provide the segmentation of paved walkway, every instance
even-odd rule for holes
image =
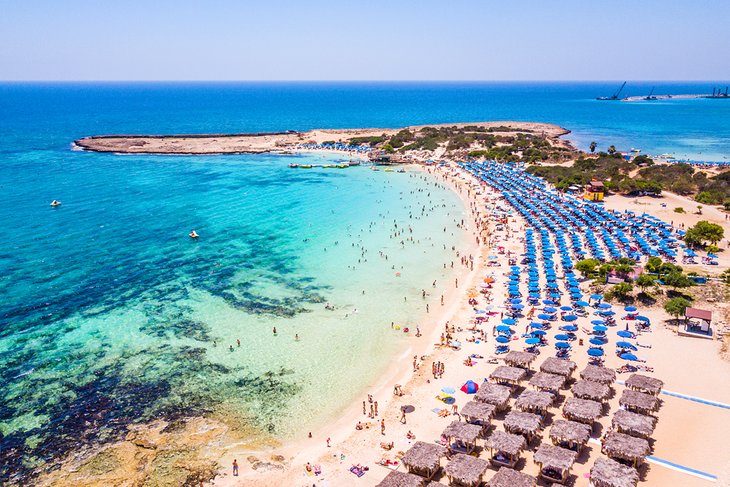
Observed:
[[[665,460],[652,456],[647,456],[645,461],[689,475],[703,479],[712,482],[717,482],[717,476],[695,469],[687,467]],[[590,438],[588,442],[601,445],[599,439],[594,438]]]
[[[717,407],[730,410],[730,404],[728,404],[716,401],[705,399],[676,392],[666,390],[662,390],[661,393],[666,395],[683,399],[703,404]],[[621,385],[625,385],[625,382],[620,380],[616,380],[617,383]]]

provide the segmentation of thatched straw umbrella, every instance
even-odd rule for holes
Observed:
[[[518,385],[520,381],[524,379],[527,374],[525,369],[517,367],[503,366],[498,366],[488,377],[498,384]]]
[[[575,362],[569,360],[565,360],[554,357],[548,357],[540,366],[540,371],[542,372],[559,375],[569,378],[577,366]]]
[[[635,467],[639,465],[650,452],[650,447],[648,441],[642,438],[638,438],[625,434],[617,432],[608,432],[602,440],[602,452],[611,458],[623,460],[631,462]]]
[[[648,393],[653,395],[657,395],[660,393],[664,383],[659,379],[654,378],[638,374],[633,374],[626,380],[625,385],[631,389],[640,392]]]
[[[568,419],[586,424],[592,427],[594,422],[598,420],[603,415],[603,406],[601,403],[589,400],[574,398],[569,398],[565,403],[563,409],[563,415]]]
[[[619,432],[643,438],[649,438],[653,432],[657,421],[655,417],[639,414],[624,410],[618,410],[614,415],[612,421],[612,428]]]
[[[521,435],[512,434],[502,431],[495,431],[485,440],[485,447],[490,450],[490,461],[496,466],[501,466],[514,467],[519,459],[519,455],[526,446],[525,438]]]
[[[579,374],[582,379],[597,382],[604,384],[612,384],[615,380],[615,370],[601,366],[589,365]]]
[[[426,483],[426,487],[448,487],[448,486],[442,483],[434,481],[432,481],[427,484]]]
[[[540,468],[540,477],[552,482],[565,483],[572,467],[578,456],[578,453],[572,450],[566,449],[556,446],[542,443],[534,455],[534,461]]]
[[[512,411],[505,417],[503,425],[506,431],[515,434],[521,434],[526,436],[528,442],[532,440],[539,432],[542,426],[542,418],[538,415],[530,413]]]
[[[530,364],[535,360],[536,356],[535,354],[527,352],[514,351],[510,351],[503,359],[506,364],[510,366],[519,367],[524,368],[530,370]]]
[[[516,408],[524,412],[533,412],[542,414],[546,414],[549,407],[553,406],[554,400],[554,395],[548,392],[540,391],[524,390],[518,397],[515,403]]]
[[[418,441],[402,456],[402,462],[406,467],[408,472],[423,476],[427,479],[431,479],[436,474],[440,468],[440,461],[447,453],[446,448],[435,444]]]
[[[538,390],[552,392],[557,394],[561,388],[565,385],[567,378],[562,375],[543,372],[538,372],[530,379],[529,384]]]
[[[643,414],[648,414],[658,410],[660,401],[657,397],[652,395],[627,389],[625,389],[622,394],[621,398],[619,400],[619,405],[631,411]]]
[[[575,397],[601,402],[605,402],[609,397],[611,392],[609,387],[604,384],[587,380],[578,380],[573,386],[571,390]]]
[[[453,422],[444,429],[442,436],[446,437],[449,445],[450,452],[462,452],[470,453],[476,449],[476,441],[482,431],[482,426],[467,423],[463,423],[457,420]]]
[[[444,470],[452,485],[461,485],[467,487],[476,487],[482,483],[483,476],[489,465],[489,461],[463,454],[456,454],[453,458],[446,466]]]
[[[475,400],[495,406],[497,411],[502,411],[508,409],[509,405],[509,401],[511,394],[511,389],[506,386],[494,384],[485,381],[481,386],[475,396]]]
[[[412,474],[395,471],[391,471],[381,482],[377,484],[377,487],[423,487],[425,483],[425,479],[421,477]]]
[[[473,400],[465,404],[462,408],[460,413],[466,422],[480,426],[483,432],[488,428],[494,415],[496,408],[494,405]]]
[[[515,471],[509,468],[501,468],[494,477],[487,482],[487,487],[535,487],[537,482],[536,478],[527,474]]]
[[[639,481],[639,475],[636,469],[607,458],[598,457],[590,471],[590,480],[593,486],[598,487],[635,487]]]
[[[555,445],[570,449],[579,453],[588,441],[591,434],[591,427],[585,424],[573,421],[563,420],[556,420],[552,425],[548,435]]]

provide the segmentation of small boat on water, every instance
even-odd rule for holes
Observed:
[[[192,230],[189,235],[190,238],[195,239],[199,238],[199,234],[194,230]]]
[[[56,207],[61,206],[61,202],[57,200],[54,199],[50,204],[51,207]]]

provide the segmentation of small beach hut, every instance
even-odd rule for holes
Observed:
[[[590,438],[591,432],[591,427],[586,424],[574,421],[566,420],[556,420],[552,425],[549,432],[549,437],[555,445],[575,451],[579,454]]]
[[[457,485],[467,487],[474,487],[479,486],[482,482],[484,474],[488,468],[489,462],[482,459],[463,454],[456,454],[453,458],[446,466],[444,470],[449,480],[451,485]]]
[[[625,382],[626,387],[635,391],[651,394],[656,396],[660,393],[664,383],[659,379],[654,378],[639,374],[632,374]]]
[[[478,425],[482,427],[482,433],[488,428],[494,415],[496,408],[494,405],[473,400],[465,404],[461,409],[460,414],[467,423]]]
[[[607,458],[598,457],[590,471],[590,478],[591,484],[595,487],[636,487],[639,481],[639,475],[636,469]]]
[[[572,392],[575,397],[601,402],[605,402],[609,397],[611,392],[609,387],[602,383],[585,380],[580,380],[575,383],[571,389]]]
[[[503,424],[506,431],[510,433],[524,435],[529,443],[535,436],[537,436],[542,426],[542,420],[541,416],[532,413],[512,411],[505,418]]]
[[[582,379],[605,384],[612,384],[615,380],[615,371],[612,369],[603,366],[589,365],[581,371],[580,376]]]
[[[519,460],[520,454],[526,446],[526,441],[523,436],[509,433],[502,431],[495,431],[485,440],[485,447],[490,450],[490,462],[497,467],[501,466],[514,467]]]
[[[630,411],[648,415],[649,414],[658,410],[660,402],[660,400],[655,396],[641,392],[634,391],[629,389],[625,389],[619,401],[619,405]]]
[[[381,482],[377,484],[377,487],[423,487],[425,483],[425,479],[421,477],[412,474],[395,471],[391,471]]]
[[[573,372],[577,367],[575,362],[569,360],[565,360],[554,357],[548,357],[540,366],[540,371],[542,372],[559,375],[570,378]]]
[[[490,374],[489,378],[497,384],[506,384],[511,386],[515,386],[526,377],[527,373],[525,369],[519,367],[503,366],[499,366]]]
[[[506,386],[490,383],[485,381],[481,386],[479,390],[474,397],[475,400],[481,402],[493,405],[496,409],[496,411],[503,411],[509,408],[509,401],[511,394],[511,389]]]
[[[536,390],[551,392],[557,395],[559,391],[565,384],[567,377],[562,375],[544,372],[538,372],[529,380],[529,385],[532,385]]]
[[[623,460],[629,462],[636,468],[650,452],[650,447],[647,439],[634,437],[623,433],[615,432],[608,432],[602,440],[602,447],[601,451],[609,457],[613,459]]]
[[[578,453],[574,451],[557,446],[548,444],[541,444],[534,456],[534,461],[540,469],[539,476],[550,482],[555,482],[564,484],[570,474],[570,470],[578,457]]]
[[[515,407],[521,411],[542,414],[546,414],[549,407],[553,405],[555,399],[554,395],[548,392],[540,391],[525,390],[516,398]]]
[[[515,351],[510,351],[503,359],[506,364],[510,366],[523,368],[529,370],[531,363],[535,360],[536,356],[535,354],[527,352]]]
[[[657,419],[654,417],[636,413],[625,410],[618,410],[614,415],[612,419],[612,428],[616,431],[638,437],[648,439],[654,431]]]
[[[412,447],[407,451],[402,458],[402,462],[406,467],[409,473],[417,474],[430,480],[440,470],[440,462],[442,457],[446,456],[447,452],[446,448],[436,444],[420,441],[416,441]]]
[[[494,477],[493,477],[486,483],[487,487],[535,487],[537,483],[537,479],[530,475],[516,471],[510,468],[501,468]]]
[[[603,415],[603,404],[595,401],[577,398],[572,397],[566,400],[563,409],[563,414],[566,419],[583,423],[588,425],[592,428],[595,421],[596,421]]]
[[[482,431],[482,426],[467,423],[463,423],[457,420],[446,427],[442,433],[442,436],[446,437],[449,445],[449,450],[453,453],[463,452],[468,454],[477,449],[476,441]]]

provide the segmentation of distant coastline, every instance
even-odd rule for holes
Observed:
[[[325,129],[318,129],[302,132],[291,130],[272,132],[240,133],[232,134],[201,134],[141,135],[137,134],[123,135],[97,135],[85,137],[74,141],[74,146],[86,151],[126,154],[190,155],[255,154],[286,151],[299,144],[322,144],[328,142],[374,139],[380,137],[391,137],[402,131],[418,131],[428,127],[436,129],[453,128],[458,130],[469,129],[501,136],[510,136],[532,134],[548,139],[552,145],[567,150],[575,150],[570,142],[561,138],[571,131],[557,125],[533,122],[497,122],[480,122],[413,126],[401,128]]]

